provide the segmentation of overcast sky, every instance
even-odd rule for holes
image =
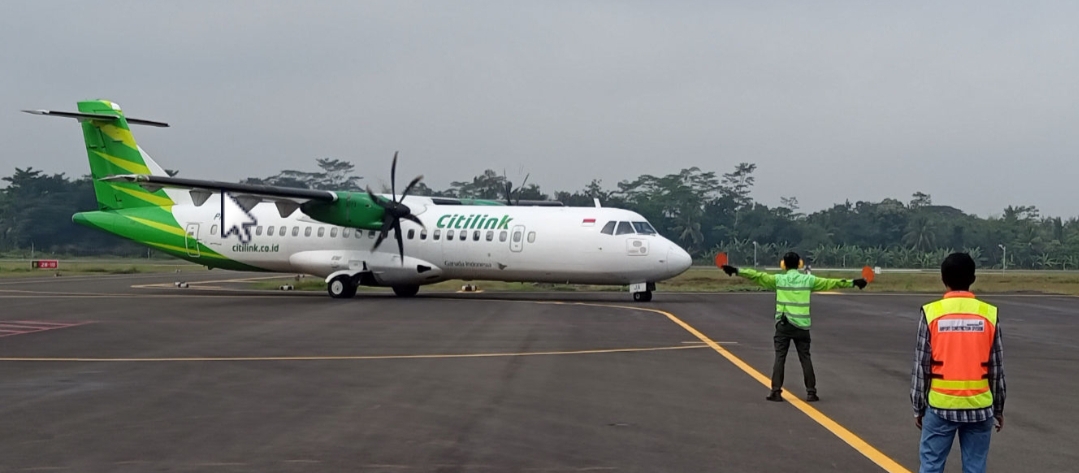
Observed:
[[[393,151],[401,150],[400,182],[422,172],[436,189],[493,168],[517,181],[526,172],[547,191],[580,189],[595,177],[609,187],[642,174],[668,174],[693,165],[722,174],[743,160],[759,165],[753,197],[772,206],[783,196],[796,196],[806,212],[849,200],[909,199],[915,190],[931,194],[935,203],[953,205],[980,215],[997,214],[1008,204],[1035,205],[1048,215],[1079,216],[1079,3],[1010,2],[756,2],[562,1],[302,2],[298,1],[56,2],[5,1],[0,23],[0,112],[0,175],[26,166],[78,176],[89,172],[76,122],[18,114],[23,108],[72,110],[79,99],[104,98],[120,103],[129,116],[168,121],[171,129],[135,128],[136,139],[163,167],[180,169],[183,177],[230,180],[269,175],[283,168],[313,169],[317,156],[354,161],[369,185],[387,180]]]

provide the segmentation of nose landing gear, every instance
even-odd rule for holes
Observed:
[[[646,283],[639,283],[630,285],[630,291],[633,295],[633,300],[636,302],[651,302],[653,292],[656,288],[655,282],[648,282]]]

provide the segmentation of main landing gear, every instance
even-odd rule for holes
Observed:
[[[633,300],[636,302],[651,302],[653,293],[650,291],[644,291],[642,292],[633,292]]]
[[[331,280],[327,285],[327,291],[332,298],[339,299],[353,298],[357,291],[357,285],[353,278],[348,275],[339,275]]]
[[[327,291],[330,296],[336,299],[345,299],[354,297],[357,293],[358,283],[354,278],[346,274],[342,274],[332,279],[327,285]],[[392,287],[394,294],[399,297],[410,297],[414,296],[419,292],[420,285],[398,285]]]

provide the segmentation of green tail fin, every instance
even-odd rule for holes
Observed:
[[[175,202],[163,190],[157,189],[152,192],[136,184],[101,180],[110,176],[131,174],[152,175],[168,175],[137,144],[131,132],[126,118],[118,105],[107,100],[78,101],[79,117],[82,127],[96,195],[100,210],[115,210],[129,208],[155,206],[172,206]],[[131,119],[132,122],[151,124],[155,122]]]

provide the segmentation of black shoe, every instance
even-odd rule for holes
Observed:
[[[774,402],[782,402],[782,398],[781,393],[777,392],[771,392],[770,395],[766,397],[766,400]]]
[[[815,394],[808,394],[806,398],[806,402],[816,402],[820,400],[818,396]]]

